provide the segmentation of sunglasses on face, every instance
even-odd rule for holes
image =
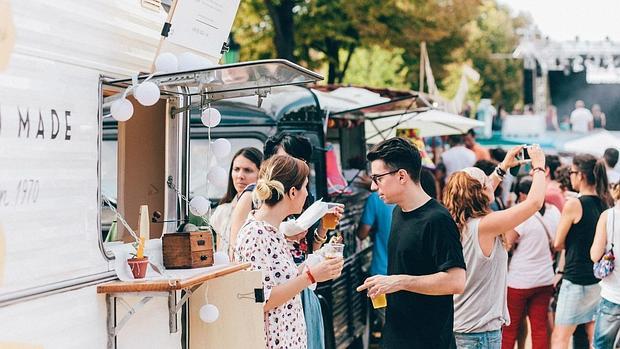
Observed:
[[[399,171],[399,169],[398,169],[396,170],[395,170],[381,174],[373,175],[371,175],[371,180],[377,185],[379,185],[379,179],[385,176],[393,174]]]

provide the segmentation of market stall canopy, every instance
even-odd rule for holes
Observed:
[[[368,115],[366,119],[365,134],[367,143],[374,144],[384,140],[395,136],[397,129],[418,129],[421,137],[427,137],[448,135],[461,134],[466,133],[469,129],[483,126],[482,122],[476,120],[434,109],[420,112],[395,115],[380,115],[374,116]]]
[[[377,105],[389,102],[391,99],[386,97],[382,97],[380,94],[363,88],[355,87],[341,87],[337,89],[329,92],[321,91],[313,88],[312,91],[317,97],[321,108],[331,114],[336,113],[340,113],[346,111],[359,109],[374,105]]]
[[[563,150],[567,152],[582,153],[587,153],[599,157],[603,156],[604,152],[607,148],[615,148],[620,150],[620,138],[605,130],[601,130],[601,131],[593,133],[587,136],[571,141],[564,143]]]

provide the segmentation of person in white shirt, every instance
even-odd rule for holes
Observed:
[[[601,288],[601,299],[596,313],[593,346],[594,349],[613,348],[620,331],[620,306],[620,268],[617,267],[618,260],[616,256],[616,265],[613,271],[603,278],[599,284]],[[608,209],[601,214],[597,224],[595,236],[590,251],[591,260],[595,263],[600,261],[603,256],[612,248],[615,255],[619,257],[620,235],[620,185],[614,183],[611,190],[615,203],[614,207]]]
[[[532,331],[531,335],[533,348],[547,348],[549,337],[547,322],[547,313],[550,300],[553,294],[553,281],[554,275],[551,248],[561,216],[559,209],[550,204],[545,204],[539,211],[514,229],[506,233],[506,243],[512,250],[512,257],[509,263],[507,279],[507,299],[510,318],[510,325],[504,328],[502,346],[506,348],[513,348],[523,319],[527,315],[531,324]],[[522,178],[517,187],[518,201],[522,202],[526,199],[532,185],[531,177]]]
[[[604,153],[604,159],[606,167],[607,175],[609,184],[612,185],[616,184],[620,179],[620,173],[615,170],[615,167],[618,162],[619,157],[619,153],[618,149],[614,148],[607,148]]]
[[[475,153],[464,145],[464,140],[463,135],[451,135],[448,139],[448,144],[450,145],[450,149],[441,154],[441,158],[446,168],[446,181],[452,173],[473,166],[476,161],[476,157]]]
[[[593,129],[594,118],[592,114],[589,110],[585,108],[585,104],[582,100],[578,100],[575,104],[575,110],[573,110],[570,116],[570,121],[573,132],[578,132],[585,133]]]

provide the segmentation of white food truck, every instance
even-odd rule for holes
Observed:
[[[176,231],[179,221],[188,217],[188,143],[190,110],[207,107],[208,102],[233,97],[258,95],[258,101],[274,86],[309,83],[322,77],[287,61],[275,60],[217,66],[240,0],[177,0],[169,7],[156,0],[63,0],[47,1],[25,0],[0,0],[0,348],[264,348],[260,273],[245,270],[243,265],[219,265],[201,271],[163,272],[164,281],[120,282],[115,269],[120,265],[109,248],[133,241],[119,223],[117,241],[106,242],[101,225],[105,199],[112,202],[132,227],[137,228],[139,207],[144,204],[162,213],[163,224],[151,223],[145,254],[158,261],[162,234]],[[157,54],[168,51],[178,57],[178,70],[157,73],[148,79],[160,88],[160,97],[153,106],[143,106],[128,94],[134,110],[130,120],[118,123],[118,139],[115,145],[116,168],[101,168],[104,140],[103,119],[110,116],[110,105],[134,85],[144,82],[152,71]],[[199,311],[206,302],[218,307],[220,318],[210,324],[200,320]],[[106,171],[116,171],[115,193],[102,193],[102,175]]]

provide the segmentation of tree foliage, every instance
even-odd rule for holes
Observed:
[[[521,74],[521,62],[493,57],[495,53],[511,53],[518,41],[514,30],[523,22],[522,18],[511,18],[508,9],[497,5],[495,0],[355,0],[243,0],[233,28],[235,39],[242,47],[241,58],[245,60],[281,57],[324,72],[328,83],[356,83],[378,86],[403,87],[419,89],[420,42],[426,41],[434,76],[439,87],[453,90],[459,65],[467,60],[481,73],[482,81],[472,90],[510,106],[520,98]]]

